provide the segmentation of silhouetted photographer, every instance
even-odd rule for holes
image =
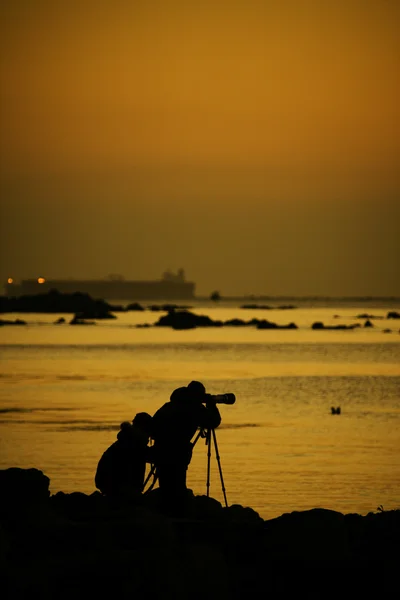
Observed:
[[[154,414],[152,424],[152,437],[154,441],[154,457],[160,490],[162,506],[165,513],[174,516],[182,516],[185,512],[187,496],[186,478],[187,470],[191,460],[193,448],[192,439],[198,429],[212,431],[221,424],[221,416],[217,406],[217,402],[232,403],[236,400],[233,394],[214,396],[207,394],[204,385],[197,381],[193,381],[186,387],[178,388],[172,392],[169,402],[165,404]]]
[[[122,422],[116,440],[103,454],[98,464],[95,479],[95,485],[102,493],[116,503],[136,502],[140,497],[143,490],[146,467],[147,462],[153,462],[151,453],[153,449],[148,446],[150,436],[152,417],[147,413],[138,413],[132,422]]]

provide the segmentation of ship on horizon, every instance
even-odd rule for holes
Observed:
[[[194,299],[196,283],[186,280],[184,269],[180,268],[176,273],[167,270],[159,280],[126,280],[121,274],[113,274],[103,279],[84,280],[74,279],[48,279],[44,277],[23,280],[16,284],[13,278],[9,278],[5,286],[5,292],[7,297],[16,297],[24,295],[34,295],[55,290],[61,293],[86,293],[95,299],[136,301],[141,300],[189,300]]]

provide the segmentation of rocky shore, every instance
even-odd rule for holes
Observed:
[[[192,495],[189,515],[183,519],[169,519],[158,511],[158,489],[143,496],[135,506],[112,507],[98,491],[88,495],[78,492],[49,494],[49,477],[36,469],[11,468],[0,471],[1,507],[0,552],[2,598],[87,599],[95,596],[114,598],[212,599],[225,600],[255,597],[276,598],[310,598],[363,597],[388,598],[393,596],[398,585],[397,575],[400,543],[400,510],[384,511],[382,507],[369,515],[346,514],[324,509],[288,513],[272,520],[263,520],[252,508],[235,505],[223,508],[216,499]]]

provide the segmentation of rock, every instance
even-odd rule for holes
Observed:
[[[6,320],[0,319],[0,326],[11,325],[25,325],[27,324],[26,321],[20,319],[12,320]]]
[[[155,323],[155,326],[168,326],[174,329],[192,329],[196,327],[215,327],[222,326],[222,322],[218,321],[213,321],[210,317],[202,315],[198,315],[187,310],[173,310],[164,315]]]
[[[145,309],[143,306],[136,302],[135,303],[131,303],[127,305],[125,310],[128,311],[144,311]]]
[[[264,319],[263,320],[253,319],[247,322],[241,319],[235,318],[223,322],[218,320],[214,322],[209,316],[195,314],[187,310],[171,310],[168,314],[161,317],[155,324],[155,326],[169,326],[175,329],[193,329],[197,327],[213,327],[232,326],[236,327],[251,326],[255,326],[259,329],[297,329],[297,325],[293,323],[286,325],[279,325],[270,322]]]
[[[83,317],[77,315],[77,314],[70,320],[69,324],[72,325],[94,325],[96,324],[95,321],[88,321]]]
[[[42,599],[79,600],[97,596],[191,600],[237,600],[249,597],[283,598],[304,596],[312,598],[352,596],[390,598],[396,588],[400,540],[400,510],[372,513],[365,516],[341,513],[321,508],[284,514],[277,518],[265,521],[252,508],[235,505],[225,507],[213,498],[188,494],[190,509],[186,518],[172,519],[160,514],[158,488],[142,496],[135,505],[113,506],[98,492],[88,495],[80,492],[49,494],[49,480],[39,469],[11,469],[0,471],[3,504],[0,514],[0,556],[2,563],[1,589],[3,598],[38,597]],[[41,506],[40,518],[30,518],[27,506]],[[11,508],[15,518],[10,519]]]
[[[326,326],[321,322],[314,322],[311,327],[314,330],[351,330],[360,327],[360,323],[347,325],[343,324],[332,326]]]
[[[70,313],[81,314],[83,318],[117,318],[111,314],[111,310],[121,308],[119,307],[113,307],[103,300],[99,299],[94,299],[88,294],[76,292],[77,293],[61,293],[56,290],[51,290],[47,293],[32,295],[25,295],[17,297],[8,297],[4,296],[0,297],[0,312],[27,313]]]
[[[317,560],[325,560],[346,559],[351,556],[351,549],[348,543],[348,539],[343,514],[325,509],[315,509],[300,512],[296,511],[281,516],[266,523],[265,528],[268,535],[268,544],[271,552],[275,555],[286,559]]]
[[[286,325],[277,325],[276,323],[270,322],[266,320],[261,320],[257,325],[257,329],[297,329],[297,325],[296,324],[292,322]]]
[[[29,507],[47,503],[50,496],[49,487],[50,479],[39,470],[34,468],[28,469],[14,467],[4,470],[0,470],[0,503],[1,511],[14,512]]]

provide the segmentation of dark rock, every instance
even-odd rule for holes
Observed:
[[[343,324],[342,324],[334,326],[326,326],[321,322],[314,322],[311,327],[314,330],[351,330],[360,327],[360,323],[354,324],[347,325]]]
[[[343,514],[330,510],[317,508],[307,511],[288,513],[265,523],[265,529],[268,540],[266,545],[274,556],[289,559],[300,559],[304,561],[313,561],[342,559],[348,559],[351,555]]]
[[[6,320],[0,319],[0,326],[11,325],[25,325],[28,324],[24,321],[20,319],[12,320]]]
[[[102,310],[95,306],[94,307],[90,307],[85,310],[80,311],[75,313],[75,317],[82,320],[89,319],[114,319],[118,318],[107,310]]]
[[[196,327],[215,327],[222,326],[222,322],[218,321],[213,321],[210,317],[202,315],[197,315],[187,310],[177,311],[173,310],[164,315],[155,323],[155,326],[168,326],[177,329],[192,329]]]
[[[125,310],[128,311],[144,311],[145,309],[143,306],[136,302],[135,303],[131,303],[127,305]]]
[[[224,326],[246,326],[249,324],[241,319],[235,318],[234,318],[224,322]]]
[[[276,308],[274,309],[285,310],[298,308],[294,305],[280,305],[276,307],[275,307],[268,305],[248,304],[246,304],[239,307],[242,309],[257,309],[270,310]]]
[[[84,319],[86,318],[77,315],[73,315],[75,316],[70,320],[69,324],[72,325],[94,325],[96,324],[95,321],[88,321]]]
[[[400,319],[400,313],[395,311],[389,311],[387,314],[386,318],[389,319]]]
[[[239,307],[242,309],[259,309],[268,310],[272,309],[272,307],[268,305],[249,304],[246,304]]]
[[[296,324],[292,322],[286,325],[277,325],[276,323],[270,322],[266,320],[261,320],[257,325],[257,329],[297,329],[297,325]]]
[[[161,311],[165,312],[169,312],[175,310],[187,310],[191,308],[190,306],[173,304],[163,304],[161,305],[155,304],[148,306],[149,311],[157,312]]]
[[[79,492],[48,494],[49,479],[36,469],[8,469],[0,472],[0,480],[3,499],[0,528],[0,556],[3,566],[1,589],[3,598],[39,597],[44,600],[56,597],[61,600],[82,599],[97,596],[190,600],[237,600],[248,597],[293,598],[304,596],[309,598],[342,597],[392,597],[396,588],[400,541],[400,510],[372,512],[366,516],[341,513],[320,508],[283,514],[277,518],[265,521],[251,508],[235,505],[224,507],[215,499],[190,493],[188,515],[180,519],[167,518],[158,511],[159,497],[157,488],[141,497],[135,505],[113,506],[98,492],[88,495]],[[25,508],[38,506],[35,519]]]
[[[187,310],[174,310],[168,312],[168,314],[161,317],[155,324],[157,326],[169,326],[175,329],[192,329],[198,327],[213,327],[232,326],[236,327],[255,326],[259,329],[297,329],[297,325],[293,323],[286,325],[279,325],[270,322],[264,319],[263,320],[253,319],[247,322],[241,319],[236,318],[228,320],[224,322],[220,321],[215,321],[207,316],[195,314]]]
[[[39,470],[34,468],[28,469],[14,467],[4,470],[0,470],[0,501],[1,511],[19,509],[24,506],[34,505],[46,503],[50,496],[49,487],[50,479]]]
[[[80,313],[86,316],[81,318],[117,318],[110,313],[113,307],[103,300],[99,299],[94,299],[88,294],[76,292],[74,293],[60,293],[56,290],[51,290],[47,293],[32,295],[25,295],[17,297],[8,297],[4,296],[0,297],[0,312],[27,313]]]

